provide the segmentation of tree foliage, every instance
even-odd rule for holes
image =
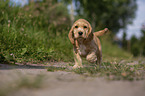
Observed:
[[[126,37],[127,39],[126,32],[124,32],[123,35],[122,42],[122,46],[124,50],[127,50],[127,41]]]
[[[141,29],[142,35],[140,41],[142,53],[143,56],[145,56],[145,24],[143,24]]]
[[[73,0],[75,1],[76,9],[76,10],[78,14],[81,18],[85,18],[92,22],[92,26],[97,29],[104,28],[104,27],[108,27],[112,32],[116,33],[122,28],[126,28],[128,23],[129,24],[133,22],[132,21],[135,16],[135,12],[137,7],[136,0]]]
[[[133,55],[136,56],[140,56],[138,55],[145,56],[145,26],[143,23],[141,30],[142,35],[141,36],[140,38],[137,38],[134,36],[131,37],[130,44],[131,50],[130,50]]]
[[[30,2],[29,5],[25,6],[24,5],[25,10],[29,12],[32,16],[32,17],[37,18],[39,18],[40,19],[38,23],[39,23],[40,27],[44,27],[53,26],[58,28],[56,29],[60,31],[63,28],[61,27],[65,27],[64,29],[69,26],[70,20],[68,12],[68,10],[64,4],[62,3],[57,2],[57,0],[42,0],[44,1],[40,1]],[[41,21],[43,22],[40,22]]]
[[[130,43],[131,41],[130,48],[131,46],[131,50],[130,50],[134,57],[135,57],[139,56],[140,52],[139,41],[136,37],[136,36],[133,35],[131,38]]]

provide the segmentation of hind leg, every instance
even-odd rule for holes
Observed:
[[[98,59],[97,63],[100,67],[101,66],[102,60],[102,53],[101,44],[99,38],[96,38],[97,42],[98,49],[97,52],[97,59]]]
[[[97,53],[97,57],[98,59],[96,63],[97,63],[97,65],[101,66],[102,60],[102,52],[100,51],[98,52]]]

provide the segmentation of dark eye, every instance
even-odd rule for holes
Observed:
[[[87,28],[87,26],[84,26],[84,28]]]
[[[75,28],[78,28],[78,26],[75,26]]]

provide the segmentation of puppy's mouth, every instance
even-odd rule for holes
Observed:
[[[80,40],[84,40],[87,39],[81,36],[79,36],[79,37],[75,39]]]
[[[85,38],[82,36],[78,36],[78,38]]]

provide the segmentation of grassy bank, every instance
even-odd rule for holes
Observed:
[[[36,63],[46,61],[73,61],[72,45],[71,44],[67,36],[71,26],[70,27],[70,22],[69,15],[67,12],[67,8],[66,8],[61,4],[55,4],[48,7],[47,10],[43,10],[39,11],[39,14],[35,15],[38,10],[35,9],[41,8],[41,6],[37,8],[32,4],[25,7],[14,6],[10,6],[8,1],[2,1],[0,5],[0,62],[31,62]],[[127,53],[121,49],[117,46],[111,43],[111,40],[105,39],[106,37],[102,37],[101,42],[102,42],[102,46],[103,56],[105,60],[109,60],[112,58],[129,58],[132,56],[128,53]],[[60,21],[63,19],[64,17],[64,21]],[[42,5],[43,7],[43,2]]]
[[[48,21],[52,18],[43,18],[47,16],[34,16],[32,12],[30,11],[25,12],[25,8],[17,7],[13,6],[9,6],[9,2],[3,1],[2,3],[1,1],[0,16],[0,56],[1,62],[9,61],[18,62],[40,61],[55,60],[59,61],[60,60],[70,60],[73,58],[70,58],[71,52],[70,41],[69,43],[67,36],[68,28],[69,27],[64,24],[58,25],[54,25],[54,24],[50,22],[46,22],[44,21]],[[57,7],[62,7],[62,5],[58,5]],[[63,28],[61,29],[58,27],[62,26]],[[61,9],[58,13],[62,11]]]

